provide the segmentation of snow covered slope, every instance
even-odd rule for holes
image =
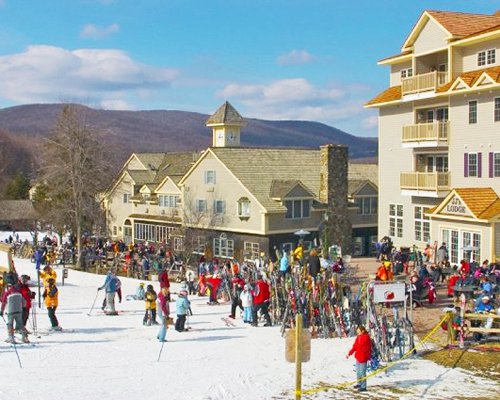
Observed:
[[[56,313],[62,326],[67,332],[31,337],[34,347],[23,345],[17,346],[23,369],[19,368],[18,361],[13,347],[0,340],[0,356],[1,370],[0,399],[75,400],[100,399],[113,400],[159,398],[172,400],[200,399],[293,399],[295,364],[285,363],[284,342],[278,327],[250,327],[238,317],[233,328],[220,319],[229,315],[230,305],[208,306],[205,298],[191,296],[193,316],[188,319],[193,331],[181,333],[169,329],[161,358],[157,361],[161,345],[156,339],[157,327],[143,326],[144,301],[124,301],[117,305],[119,316],[105,316],[99,308],[104,295],[101,291],[91,317],[87,315],[96,294],[96,288],[103,283],[105,277],[71,270],[65,286],[61,286],[61,271],[58,269],[59,307]],[[368,393],[374,398],[395,398],[410,399],[419,398],[448,399],[461,396],[499,398],[498,382],[477,378],[462,370],[445,368],[428,361],[415,358],[403,362],[390,371],[368,380]],[[312,388],[320,382],[336,384],[354,379],[353,358],[346,361],[345,357],[354,339],[313,339],[311,362],[303,364],[303,388]],[[356,392],[349,390],[322,392],[305,397],[309,399],[339,399],[360,398]],[[36,277],[34,266],[27,260],[15,260],[18,271]],[[37,312],[38,330],[45,331],[50,327],[46,309]],[[134,293],[139,281],[131,279],[122,279],[124,295]],[[172,302],[170,310],[176,310]],[[160,290],[157,282],[154,289]],[[179,288],[174,284],[173,292]],[[6,338],[6,327],[2,330]]]

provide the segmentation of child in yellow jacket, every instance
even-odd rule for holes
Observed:
[[[158,325],[158,322],[156,320],[156,306],[157,294],[154,289],[152,284],[147,285],[147,290],[145,294],[145,302],[146,312],[143,321],[143,325]]]

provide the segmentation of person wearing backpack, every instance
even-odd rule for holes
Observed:
[[[4,312],[6,312],[7,318],[7,323],[8,337],[6,342],[11,343],[15,343],[14,330],[14,321],[17,329],[22,332],[22,339],[23,343],[29,343],[27,335],[27,331],[23,323],[22,313],[26,303],[18,287],[10,282],[6,282],[7,287],[1,299],[2,305],[0,311],[0,315],[3,317]]]

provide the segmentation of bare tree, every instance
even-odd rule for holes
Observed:
[[[82,250],[82,235],[84,231],[94,232],[97,224],[103,223],[102,212],[99,206],[98,194],[104,189],[109,182],[110,171],[113,164],[102,133],[97,129],[89,124],[84,109],[75,105],[65,105],[56,123],[51,136],[46,139],[42,153],[39,181],[44,183],[46,190],[45,202],[38,209],[60,232],[71,231],[76,237],[79,256]],[[80,268],[81,259],[80,255],[77,259],[77,268]]]
[[[202,253],[211,257],[211,248],[210,244],[216,233],[213,226],[222,224],[224,216],[215,212],[213,205],[213,199],[207,200],[207,208],[203,211],[199,210],[198,206],[191,196],[186,193],[184,195],[184,201],[182,209],[182,223],[173,233],[174,240],[181,240],[182,246],[177,246],[176,253],[183,261],[186,266],[192,262],[196,254]]]

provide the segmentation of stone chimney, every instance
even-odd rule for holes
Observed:
[[[351,254],[352,242],[352,228],[348,213],[348,146],[328,144],[320,147],[320,183],[319,200],[327,206],[327,219],[324,225],[325,231],[321,234],[326,241],[328,246],[336,244],[342,246],[342,254]]]

